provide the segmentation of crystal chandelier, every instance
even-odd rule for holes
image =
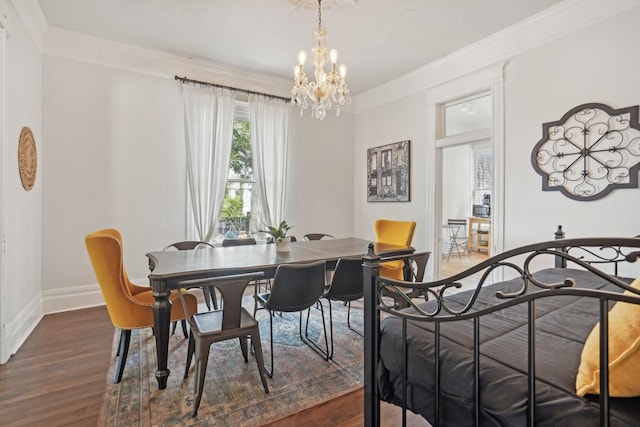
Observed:
[[[294,68],[294,85],[292,89],[291,103],[300,106],[302,115],[305,109],[312,104],[312,117],[322,120],[335,103],[337,116],[340,112],[340,106],[350,103],[349,89],[346,83],[346,66],[342,65],[336,70],[337,50],[333,49],[329,50],[325,45],[326,37],[326,31],[322,26],[322,0],[318,0],[318,25],[312,33],[317,44],[311,49],[312,61],[315,67],[314,74],[315,80],[309,81],[304,71],[304,67],[306,59],[306,51],[300,51],[298,55],[299,64]],[[325,73],[324,65],[330,62],[330,70]],[[291,2],[300,6],[301,1],[290,0]]]

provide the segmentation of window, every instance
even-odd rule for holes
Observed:
[[[483,93],[472,96],[449,103],[444,106],[445,132],[445,137],[451,136],[484,129],[491,128],[492,124],[492,97],[490,93]]]
[[[233,137],[229,171],[224,200],[220,212],[218,223],[218,234],[214,240],[220,241],[226,238],[239,238],[246,237],[249,233],[251,202],[251,195],[253,184],[251,133],[248,118],[248,111],[246,103],[237,102],[233,130]]]
[[[481,143],[473,144],[472,148],[473,154],[473,204],[485,204],[490,205],[493,176],[493,162],[491,148],[488,141],[485,143]]]

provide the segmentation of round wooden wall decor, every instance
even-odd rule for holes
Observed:
[[[35,141],[31,129],[26,126],[22,128],[19,140],[18,151],[18,160],[20,177],[24,188],[28,191],[32,189],[35,181],[37,166],[37,153]]]

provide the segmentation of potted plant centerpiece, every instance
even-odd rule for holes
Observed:
[[[277,227],[267,226],[267,230],[262,231],[271,236],[270,240],[274,241],[276,245],[276,252],[285,252],[289,251],[289,246],[291,238],[286,234],[293,226],[288,225],[286,221],[283,220]]]

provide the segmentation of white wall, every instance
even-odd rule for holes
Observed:
[[[172,78],[75,60],[52,55],[44,55],[44,131],[49,142],[44,153],[47,163],[44,176],[42,249],[47,254],[43,259],[45,313],[103,303],[84,245],[84,236],[94,230],[110,227],[118,228],[123,233],[126,269],[131,278],[144,280],[148,274],[147,252],[161,249],[168,244],[185,238],[185,161],[182,110],[179,83]],[[294,226],[292,233],[300,238],[309,232],[324,232],[340,236],[353,235],[352,212],[353,117],[345,112],[338,118],[331,116],[321,122],[308,118],[308,111],[301,120],[295,109],[291,114],[295,125],[290,143],[288,192],[285,219]]]
[[[443,175],[442,184],[442,216],[444,222],[447,219],[465,219],[471,216],[472,194],[472,152],[470,143],[457,146],[449,147],[442,150]]]
[[[324,233],[339,237],[350,237],[354,236],[353,211],[353,180],[352,176],[354,161],[353,149],[354,119],[352,114],[343,112],[337,118],[331,110],[322,121],[311,118],[308,110],[301,120],[295,119],[297,123],[295,137],[289,148],[289,178],[287,188],[288,195],[284,217],[295,227],[289,232],[300,240],[303,235],[310,233]],[[294,115],[299,117],[299,110],[295,108]]]
[[[504,249],[509,249],[523,244],[552,239],[556,226],[562,223],[569,237],[614,235],[631,236],[640,234],[635,213],[640,209],[640,189],[623,189],[615,191],[599,201],[581,202],[569,199],[557,192],[542,192],[542,181],[532,168],[530,158],[533,147],[540,138],[543,123],[556,120],[574,106],[588,102],[601,102],[617,108],[640,104],[640,86],[637,82],[640,62],[635,45],[640,36],[640,29],[636,24],[640,19],[640,7],[636,7],[570,34],[558,38],[521,53],[495,59],[509,61],[504,73],[505,135]],[[425,170],[424,165],[435,155],[424,148],[425,136],[435,130],[426,128],[427,113],[422,93],[429,80],[429,74],[457,76],[474,73],[467,66],[463,56],[477,57],[485,49],[489,52],[502,51],[500,43],[507,45],[512,41],[506,37],[502,42],[493,40],[478,47],[479,52],[469,51],[437,64],[436,68],[423,70],[380,89],[379,93],[369,93],[363,96],[375,106],[369,109],[361,106],[356,117],[354,186],[356,190],[355,230],[364,235],[376,218],[385,217],[417,220],[418,226],[413,245],[420,249],[435,250],[424,246],[429,232],[423,225],[434,213],[434,206],[427,206],[428,183],[435,182],[434,171]],[[411,202],[406,204],[393,203],[383,204],[367,203],[364,194],[364,162],[359,163],[357,158],[364,158],[365,148],[403,139],[412,139]],[[414,93],[380,106],[380,98],[395,88],[400,92],[411,90],[405,84],[409,81],[421,81],[421,85],[414,87]]]
[[[10,33],[5,43],[4,120],[2,153],[8,157],[3,159],[5,184],[6,216],[6,274],[7,284],[6,307],[6,324],[2,325],[6,338],[4,352],[14,353],[42,317],[41,276],[41,197],[43,190],[43,165],[47,163],[42,153],[47,143],[41,127],[42,117],[42,61],[37,41],[32,38],[13,8],[9,8]],[[34,185],[30,191],[25,191],[20,180],[17,158],[19,137],[23,126],[31,127],[38,152],[38,168]]]
[[[426,247],[426,197],[424,184],[426,180],[425,160],[426,156],[426,112],[427,102],[425,94],[419,93],[381,107],[375,108],[356,115],[355,133],[353,186],[355,190],[354,199],[354,230],[356,236],[371,240],[375,239],[374,226],[375,220],[380,218],[407,221],[417,221],[417,226],[413,242],[414,247],[421,250]],[[366,184],[367,170],[366,157],[367,149],[396,142],[410,139],[410,202],[367,202],[367,191]]]
[[[126,266],[130,277],[143,278],[148,274],[148,265],[144,253],[153,250],[160,250],[171,242],[184,239],[185,223],[185,157],[181,107],[178,83],[170,79],[45,55],[44,60],[44,131],[50,143],[43,152],[48,164],[44,171],[43,218],[43,275],[48,278],[43,284],[47,312],[68,309],[68,296],[94,292],[97,302],[103,301],[96,287],[73,289],[81,285],[95,284],[95,277],[86,253],[84,235],[102,228],[117,228],[123,233]]]
[[[568,237],[611,236],[634,236],[640,233],[636,214],[640,208],[640,189],[618,189],[599,200],[587,202],[571,200],[557,191],[542,192],[542,179],[532,168],[530,158],[532,148],[542,137],[542,123],[558,120],[570,109],[583,103],[598,102],[617,108],[640,104],[640,86],[638,82],[639,57],[636,53],[636,42],[640,37],[640,29],[637,24],[640,19],[640,6],[606,21],[520,55],[511,61],[506,70],[505,89],[507,114],[505,136],[507,142],[505,192],[505,227],[506,247],[552,238],[551,233],[559,223],[563,225]]]

